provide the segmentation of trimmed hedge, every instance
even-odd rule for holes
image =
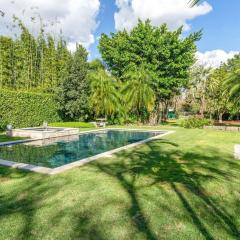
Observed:
[[[53,123],[50,123],[49,126],[56,127],[62,127],[77,128],[95,128],[95,125],[93,123],[81,122],[57,122]]]
[[[52,95],[40,93],[35,93],[16,91],[4,90],[0,90],[0,129],[5,129],[7,124],[12,124],[14,128],[25,127],[32,127],[41,125],[44,121],[53,122],[60,121],[60,117],[59,117],[57,108],[57,104],[54,100]]]

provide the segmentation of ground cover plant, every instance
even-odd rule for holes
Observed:
[[[182,118],[180,125],[185,128],[203,128],[205,126],[211,125],[211,121],[208,119],[196,117],[191,117],[183,119]]]
[[[240,239],[240,174],[240,162],[233,158],[233,145],[239,141],[239,133],[223,132],[205,129],[188,129],[168,127],[176,133],[127,151],[120,152],[112,158],[100,159],[82,167],[71,170],[55,176],[47,176],[0,167],[0,239],[8,240],[19,239],[138,239]]]

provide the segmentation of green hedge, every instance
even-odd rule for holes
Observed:
[[[21,127],[30,127],[42,125],[43,121],[53,122],[60,121],[60,118],[58,114],[57,108],[57,104],[53,99],[52,95],[40,93],[35,93],[15,91],[5,90],[0,90],[0,129],[5,129],[6,125],[10,123],[16,128]]]
[[[95,125],[93,123],[81,122],[57,122],[53,123],[50,123],[49,126],[56,127],[63,127],[78,128],[95,128]]]

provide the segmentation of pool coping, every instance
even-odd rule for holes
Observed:
[[[103,128],[105,129],[93,130],[85,131],[78,134],[79,135],[102,131],[111,130],[127,131],[156,132],[165,132],[165,133],[152,137],[133,143],[124,146],[108,151],[83,159],[74,161],[74,162],[61,166],[54,168],[43,167],[35,165],[24,163],[20,163],[12,161],[0,159],[0,165],[19,169],[24,170],[26,170],[38,173],[52,175],[58,174],[66,171],[67,170],[85,165],[85,164],[103,157],[108,157],[115,153],[146,143],[155,140],[159,139],[167,135],[174,133],[176,131],[166,130],[158,130],[138,129],[116,128]],[[15,140],[15,144],[20,144],[21,143],[28,142],[31,140],[21,140],[16,143],[16,141]],[[11,143],[7,143],[9,144],[4,144],[7,145],[11,145]],[[35,139],[31,141],[36,141],[38,139]]]

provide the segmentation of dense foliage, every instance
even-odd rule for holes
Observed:
[[[182,88],[187,85],[189,77],[189,67],[194,63],[196,48],[195,42],[201,38],[201,32],[194,33],[185,38],[181,38],[182,28],[180,28],[175,31],[169,31],[166,25],[164,24],[158,27],[155,27],[151,25],[150,21],[143,22],[139,21],[138,25],[130,32],[124,31],[113,33],[109,36],[105,34],[101,35],[99,48],[103,58],[113,75],[124,81],[123,76],[128,72],[143,65],[150,74],[152,79],[151,86],[154,91],[156,99],[154,109],[157,115],[159,115],[160,105],[163,105],[165,111],[168,107],[168,102],[174,95],[179,93]]]
[[[4,36],[0,36],[0,89],[20,90],[21,91],[49,93],[55,96],[60,115],[63,120],[84,120],[88,119],[90,110],[88,105],[88,101],[90,89],[90,84],[86,78],[88,69],[87,56],[87,51],[80,45],[76,45],[76,51],[72,52],[67,48],[67,43],[61,35],[57,37],[52,34],[46,33],[44,27],[41,27],[38,36],[34,35],[28,30],[20,19],[14,17],[14,21],[20,30],[20,34],[12,38]]]
[[[195,113],[199,113],[203,119],[206,108],[206,102],[207,86],[208,78],[211,72],[211,68],[207,68],[203,66],[199,65],[200,66],[197,65],[190,69],[190,76],[189,89],[186,102],[187,104],[191,104],[193,107],[192,111]]]
[[[143,66],[138,67],[140,68],[136,68],[131,71],[127,72],[124,76],[124,81],[125,79],[122,89],[122,93],[124,97],[124,102],[126,106],[127,110],[130,110],[137,116],[138,120],[144,120],[146,113],[150,112],[153,110],[155,101],[155,97],[154,92],[151,86],[151,82],[152,80],[151,76]]]
[[[61,120],[58,115],[57,104],[53,99],[52,95],[40,93],[34,93],[17,91],[4,90],[0,90],[0,129],[4,129],[7,124],[11,124],[15,127],[26,127],[37,126],[41,125],[44,121],[53,122]]]
[[[89,105],[88,100],[90,92],[90,83],[87,77],[88,66],[87,63],[87,52],[82,46],[78,45],[75,52],[72,55],[68,69],[68,74],[64,80],[61,84],[57,91],[57,99],[60,104],[60,110],[62,114],[62,119],[79,120],[87,120],[89,117]]]
[[[130,32],[125,31],[119,31],[110,35],[102,34],[100,39],[99,48],[103,61],[96,59],[87,63],[88,55],[86,49],[80,45],[76,44],[76,52],[68,50],[66,42],[61,34],[57,36],[47,33],[42,24],[38,35],[32,33],[28,30],[20,19],[14,16],[14,20],[21,32],[13,38],[0,35],[0,89],[29,92],[49,93],[48,97],[55,100],[54,104],[48,106],[49,110],[54,112],[53,119],[59,118],[55,113],[57,108],[61,121],[85,121],[92,120],[98,117],[106,117],[110,123],[126,123],[135,121],[154,124],[166,119],[169,108],[179,115],[178,108],[183,112],[188,112],[192,115],[198,115],[202,118],[206,117],[217,118],[221,121],[224,114],[238,115],[240,106],[240,55],[236,56],[215,70],[195,65],[196,41],[200,40],[201,32],[193,33],[186,37],[182,38],[182,28],[172,31],[168,30],[166,24],[156,27],[148,20],[144,22],[140,21]],[[26,122],[25,115],[20,114],[11,120],[11,118],[3,119],[0,125],[4,126],[11,121],[15,126],[36,125],[47,119],[45,113],[39,112],[37,118]],[[4,105],[0,109],[0,116],[7,115]]]
[[[18,35],[14,38],[4,36],[0,36],[0,88],[5,88],[28,91],[32,91],[33,89],[37,89],[43,92],[53,92],[56,86],[66,77],[68,64],[71,57],[71,53],[67,48],[66,42],[60,36],[56,41],[53,36],[49,34],[44,34],[44,29],[41,29],[38,36],[34,37],[19,19],[15,19],[17,22],[20,29],[20,35]]]
[[[180,125],[185,128],[203,128],[203,127],[211,124],[211,121],[207,119],[203,118],[195,117],[190,117],[182,120]]]
[[[183,109],[187,111],[192,114],[198,114],[202,117],[210,117],[213,119],[217,119],[221,123],[223,119],[224,115],[228,118],[233,118],[238,119],[240,115],[240,55],[236,55],[226,63],[221,65],[215,69],[211,69],[204,66],[200,66],[196,65],[192,68],[191,73],[191,79],[189,88],[186,94],[185,102],[183,104]]]
[[[225,80],[225,85],[227,89],[229,92],[231,101],[233,101],[240,109],[240,54],[239,54],[234,57],[234,58],[229,60],[226,67],[227,69],[228,74],[226,79]]]
[[[233,107],[231,100],[230,102],[230,97],[229,92],[226,88],[224,84],[225,79],[226,79],[228,74],[226,70],[226,66],[224,65],[219,68],[213,71],[209,77],[207,81],[206,90],[207,88],[206,98],[207,96],[207,110],[212,116],[212,114],[216,114],[220,123],[222,122],[222,118],[224,113],[230,112]]]
[[[96,116],[103,117],[111,116],[115,113],[119,112],[120,106],[120,96],[118,90],[118,83],[116,79],[108,74],[106,71],[100,68],[95,69],[97,70],[90,72],[89,76],[91,83],[91,90],[90,103],[92,108],[96,114]]]

